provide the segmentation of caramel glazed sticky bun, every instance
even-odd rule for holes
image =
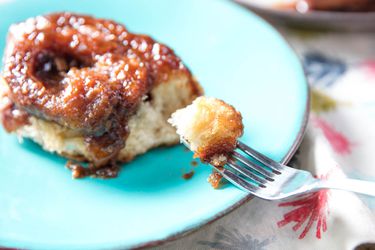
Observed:
[[[90,175],[104,178],[117,176],[119,168],[116,163],[128,161],[154,147],[178,143],[179,139],[173,127],[166,122],[174,111],[189,104],[198,96],[202,94],[202,90],[189,71],[171,49],[147,36],[130,33],[124,26],[113,21],[69,13],[54,13],[46,16],[39,16],[11,26],[8,35],[1,81],[1,120],[6,131],[15,133],[22,137],[30,138],[41,145],[47,151],[54,152],[74,160],[68,162],[68,167],[73,170],[73,177],[78,178]],[[87,167],[82,167],[81,162],[89,162]]]

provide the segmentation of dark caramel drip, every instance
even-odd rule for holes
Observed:
[[[191,161],[191,165],[194,167],[198,166],[198,162],[196,161]]]
[[[120,169],[118,165],[115,163],[109,163],[104,166],[99,168],[94,166],[90,164],[86,167],[85,167],[78,163],[72,161],[68,161],[66,165],[66,167],[72,171],[72,177],[76,179],[83,178],[90,176],[95,177],[106,179],[112,178],[116,178],[118,175]]]
[[[188,180],[192,178],[194,174],[194,171],[190,171],[190,172],[183,174],[182,178],[183,176],[183,179]]]
[[[29,125],[29,115],[25,112],[22,110],[18,109],[12,101],[6,96],[2,96],[1,98],[0,113],[0,121],[2,122],[3,126],[8,133],[13,132],[17,130],[19,128],[25,125]]]

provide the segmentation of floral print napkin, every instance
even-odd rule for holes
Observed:
[[[346,176],[375,182],[375,34],[351,34],[335,32],[314,33],[280,28],[282,33],[300,55],[311,89],[311,113],[306,135],[297,153],[290,163],[294,167],[309,170],[318,178],[329,179]],[[164,249],[309,249],[353,249],[362,244],[375,243],[375,199],[343,191],[331,190],[323,190],[291,201],[269,202],[254,198],[230,214],[190,235],[160,247]]]

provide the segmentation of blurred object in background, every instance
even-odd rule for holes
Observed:
[[[299,11],[321,10],[330,11],[362,11],[367,12],[375,10],[375,1],[371,0],[296,0],[294,5],[298,12]]]
[[[327,30],[367,31],[375,31],[375,0],[235,0],[235,1],[248,8],[272,23],[284,24],[295,27],[312,29]]]
[[[243,2],[255,2],[253,3],[266,6],[270,6],[274,8],[294,10],[299,12],[304,13],[308,11],[318,10],[325,11],[340,11],[359,12],[357,11],[364,12],[368,12],[375,11],[375,1],[371,0],[265,0],[259,1],[261,0],[245,1]]]

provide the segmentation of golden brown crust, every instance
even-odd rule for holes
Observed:
[[[214,98],[202,97],[197,98],[192,104],[183,109],[179,110],[174,113],[169,121],[171,124],[177,128],[177,133],[190,144],[190,149],[195,152],[195,157],[199,157],[204,162],[208,162],[217,166],[221,166],[225,164],[227,159],[227,156],[236,148],[237,138],[241,136],[243,132],[242,116],[234,107],[221,100]]]
[[[214,170],[210,175],[207,180],[211,185],[214,189],[218,189],[220,188],[222,184],[222,180],[223,176],[221,174]]]
[[[221,155],[226,156],[236,148],[237,139],[242,135],[243,131],[242,117],[240,113],[232,106],[219,99],[214,99],[213,101],[205,102],[198,102],[198,108],[199,112],[205,113],[206,120],[197,121],[195,126],[192,128],[199,130],[206,129],[205,141],[204,139],[195,153],[197,157],[206,162],[212,162],[214,158]],[[207,127],[213,121],[215,121],[215,126]],[[214,165],[221,165],[219,162]]]

